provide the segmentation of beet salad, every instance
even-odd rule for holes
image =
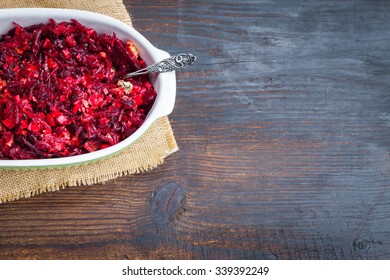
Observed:
[[[84,26],[75,20],[58,23],[51,19],[47,23],[24,27],[15,23],[15,27],[0,38],[0,159],[37,159],[73,156],[95,151],[114,145],[129,136],[140,127],[153,104],[156,97],[156,93],[147,75],[130,78],[124,81],[120,79],[124,74],[141,69],[146,66],[132,41],[123,42],[117,38],[115,34],[98,34],[94,29]]]

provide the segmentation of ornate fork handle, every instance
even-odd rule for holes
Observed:
[[[196,61],[196,57],[192,54],[187,54],[183,53],[178,55],[170,57],[159,62],[148,66],[147,67],[131,73],[127,74],[121,78],[124,79],[138,75],[140,75],[150,73],[163,73],[180,69],[187,67],[191,65]]]

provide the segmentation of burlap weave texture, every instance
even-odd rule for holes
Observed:
[[[155,167],[163,162],[164,158],[174,152],[178,149],[169,121],[167,117],[163,117],[154,123],[143,136],[127,149],[116,155],[93,163],[77,166],[55,169],[54,168],[34,170],[0,170],[0,203],[11,201],[49,191],[53,191],[72,186],[86,185],[104,182],[125,175],[132,174],[148,170]],[[105,14],[116,18],[130,25],[131,25],[131,19],[121,0],[88,0],[84,1],[70,0],[4,0],[0,2],[0,8],[42,7],[51,8],[63,8],[85,10]]]

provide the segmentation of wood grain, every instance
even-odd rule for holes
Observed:
[[[5,259],[390,259],[390,206],[389,202],[390,155],[390,3],[386,1],[227,1],[154,1],[124,0],[125,4],[132,16],[133,26],[158,47],[172,53],[191,52],[198,57],[196,64],[177,75],[178,83],[176,107],[170,118],[180,150],[151,172],[123,178],[101,185],[72,188],[0,205],[0,258]]]

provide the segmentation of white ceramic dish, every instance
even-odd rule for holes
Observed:
[[[12,23],[15,22],[23,26],[27,26],[42,23],[47,23],[49,18],[52,18],[58,22],[75,19],[84,25],[93,28],[99,33],[103,33],[112,34],[114,31],[119,39],[123,40],[132,40],[136,45],[141,56],[147,65],[153,64],[170,56],[167,52],[158,49],[152,45],[149,41],[133,28],[122,22],[111,17],[104,15],[85,11],[65,9],[27,8],[20,8],[16,9],[0,9],[0,34],[4,34],[14,27]],[[137,140],[151,125],[154,121],[163,116],[169,115],[173,111],[176,93],[176,79],[175,72],[170,72],[151,76],[151,80],[158,95],[152,108],[141,127],[129,137],[117,144],[108,148],[82,155],[52,159],[7,160],[0,160],[0,169],[7,169],[63,167],[73,165],[77,165],[98,160],[112,155],[126,148]]]

